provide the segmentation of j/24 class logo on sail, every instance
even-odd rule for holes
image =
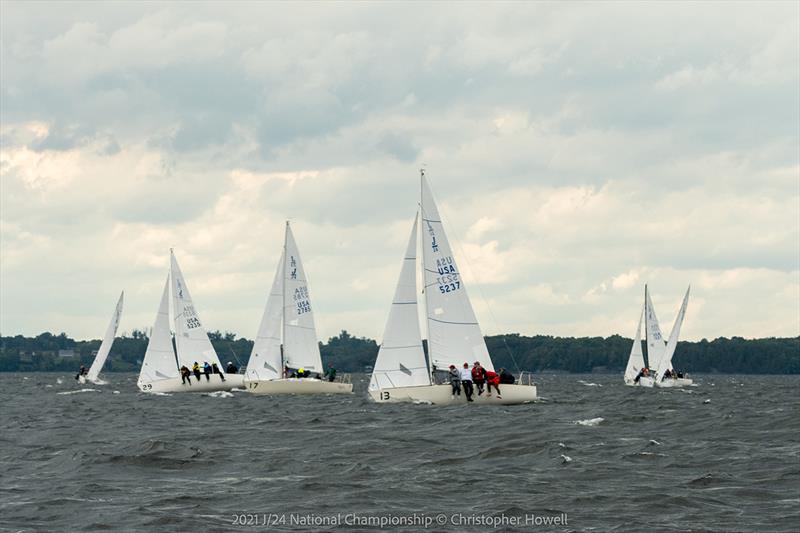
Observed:
[[[452,292],[460,289],[461,285],[459,275],[456,269],[451,255],[445,258],[437,259],[436,264],[438,273],[437,282],[439,289],[442,294]]]

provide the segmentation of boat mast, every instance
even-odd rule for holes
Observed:
[[[649,341],[649,309],[647,304],[648,298],[648,288],[646,283],[645,285],[645,298],[644,307],[645,329],[645,346],[644,346],[647,356],[646,368],[652,371],[650,364]],[[643,360],[644,358],[644,351],[643,353]]]
[[[285,343],[286,337],[286,264],[288,260],[287,249],[287,245],[289,226],[289,221],[286,220],[285,235],[283,251],[282,280],[281,286],[282,294],[282,317],[281,322],[282,326],[281,341],[281,366],[280,373],[284,378],[289,377],[285,375],[286,363],[286,356],[285,351],[286,347]]]
[[[173,292],[174,292],[173,286],[172,257],[174,254],[173,248],[170,248],[170,270],[169,268],[167,283],[168,287],[168,309],[167,320],[168,324],[172,323],[170,330],[171,345],[176,365],[176,369],[180,372],[180,363],[177,351],[177,342],[174,331],[175,319],[174,317],[172,321],[169,320],[169,310],[172,309],[173,318],[176,312],[174,308]]]
[[[419,214],[420,219],[419,230],[420,256],[420,261],[422,280],[422,289],[424,296],[424,303],[425,329],[427,340],[427,346],[428,346],[426,362],[428,369],[428,374],[430,385],[434,385],[433,367],[432,358],[432,346],[430,340],[428,317],[428,293],[426,284],[425,265],[424,256],[425,258],[424,227],[426,223],[423,207],[422,195],[425,176],[425,168],[420,168],[420,191]]]

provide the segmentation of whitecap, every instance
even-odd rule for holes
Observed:
[[[57,378],[56,383],[60,385],[61,384],[63,384],[63,379],[61,378]]]
[[[63,395],[67,395],[80,393],[85,392],[101,392],[97,389],[87,388],[83,388],[83,389],[72,391],[70,391],[60,392],[56,394]]]
[[[652,439],[650,441],[649,439],[649,444],[652,445],[661,445],[661,443],[659,441]]]
[[[702,402],[705,404],[707,404],[711,403],[711,400],[710,399],[706,399]]]
[[[214,392],[209,393],[206,395],[210,397],[223,398],[227,398],[235,396],[230,392],[226,391],[216,391]]]
[[[562,459],[562,464],[566,464],[570,462],[572,462],[572,458],[566,455],[562,454],[560,456]]]
[[[585,426],[596,426],[600,424],[600,423],[604,421],[604,418],[600,417],[596,417],[598,418],[589,419],[574,421],[575,424]]]
[[[578,382],[586,386],[595,387],[602,387],[602,385],[600,384],[595,383],[591,382],[586,382],[582,380],[579,380]]]
[[[120,394],[120,391],[116,390],[112,391],[112,394]]]

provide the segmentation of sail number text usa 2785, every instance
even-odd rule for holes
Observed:
[[[299,315],[310,312],[311,308],[309,299],[308,290],[306,286],[302,286],[295,289],[293,296],[293,299],[295,303],[296,311],[297,315]]]
[[[452,256],[447,256],[449,257],[437,259],[436,262],[437,270],[439,275],[436,279],[437,284],[440,291],[443,294],[455,291],[461,288],[460,276],[456,270]]]

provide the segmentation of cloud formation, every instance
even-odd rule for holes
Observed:
[[[800,335],[800,8],[796,3],[592,4],[432,4],[424,5],[340,3],[51,3],[3,2],[0,23],[0,329],[5,334],[65,331],[78,337],[99,337],[122,287],[128,291],[122,329],[151,326],[173,246],[206,326],[253,337],[281,248],[283,220],[291,218],[310,280],[320,338],[342,330],[380,338],[418,196],[418,168],[425,164],[484,332],[568,335],[633,334],[646,282],[663,323],[670,324],[687,284],[693,284],[684,337]]]

